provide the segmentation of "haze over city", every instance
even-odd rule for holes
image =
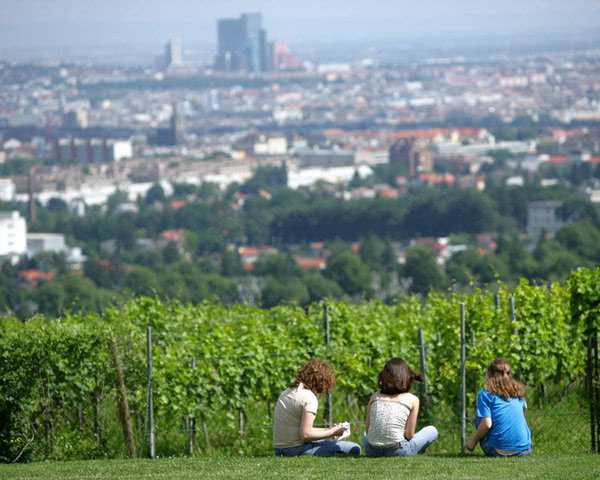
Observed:
[[[333,43],[393,46],[393,42],[402,42],[406,48],[425,45],[450,48],[458,42],[459,46],[470,45],[465,39],[476,37],[484,44],[493,43],[510,48],[510,43],[540,44],[543,40],[550,44],[586,42],[595,37],[600,27],[600,3],[581,0],[566,2],[558,0],[459,1],[430,0],[419,2],[380,0],[376,2],[331,0],[326,3],[314,0],[298,1],[280,1],[260,0],[252,2],[237,0],[221,2],[191,2],[180,0],[165,2],[160,0],[126,1],[57,0],[49,2],[39,0],[3,1],[0,23],[0,53],[16,55],[56,54],[56,47],[75,49],[84,47],[127,46],[143,56],[148,48],[159,49],[163,38],[180,37],[187,48],[195,47],[207,51],[216,45],[216,18],[236,17],[241,12],[262,12],[265,27],[275,39],[295,43],[299,46]]]

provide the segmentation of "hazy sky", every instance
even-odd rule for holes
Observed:
[[[271,40],[294,42],[360,41],[433,36],[465,36],[477,34],[523,34],[555,31],[557,35],[582,29],[600,29],[600,0],[361,0],[199,0],[195,1],[173,0],[0,0],[0,46],[5,49],[16,47],[70,45],[132,44],[160,45],[170,36],[180,36],[185,44],[216,44],[216,19],[227,17],[237,17],[243,12],[262,12],[264,25]]]

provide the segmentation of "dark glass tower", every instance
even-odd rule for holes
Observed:
[[[215,70],[226,72],[234,72],[245,71],[255,73],[270,71],[271,62],[268,57],[268,45],[266,32],[262,27],[262,15],[258,13],[244,13],[237,19],[220,19],[217,23],[218,50],[215,65]]]

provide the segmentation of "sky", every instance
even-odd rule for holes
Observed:
[[[524,35],[541,33],[555,35],[600,29],[600,0],[412,0],[198,0],[194,1],[174,0],[0,0],[0,47],[4,49],[43,46],[128,45],[161,45],[170,37],[179,37],[188,45],[216,45],[216,20],[220,18],[237,17],[244,12],[261,12],[270,39],[292,43],[362,42],[410,38],[482,36],[487,35]]]

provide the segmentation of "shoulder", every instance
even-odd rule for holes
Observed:
[[[417,396],[409,392],[405,392],[398,395],[393,400],[405,405],[411,409],[418,407],[420,402]]]
[[[478,403],[483,403],[490,404],[494,402],[495,397],[497,397],[496,395],[491,393],[486,389],[481,389],[478,394],[477,399]]]
[[[419,397],[409,392],[407,392],[405,398],[407,402],[410,405],[411,409],[415,407],[418,407],[420,403]]]
[[[313,391],[309,389],[304,388],[304,387],[305,386],[301,385],[297,388],[298,396],[304,398],[317,399],[317,397]]]
[[[492,395],[486,388],[482,389],[478,392],[478,398],[488,398],[492,397]]]

